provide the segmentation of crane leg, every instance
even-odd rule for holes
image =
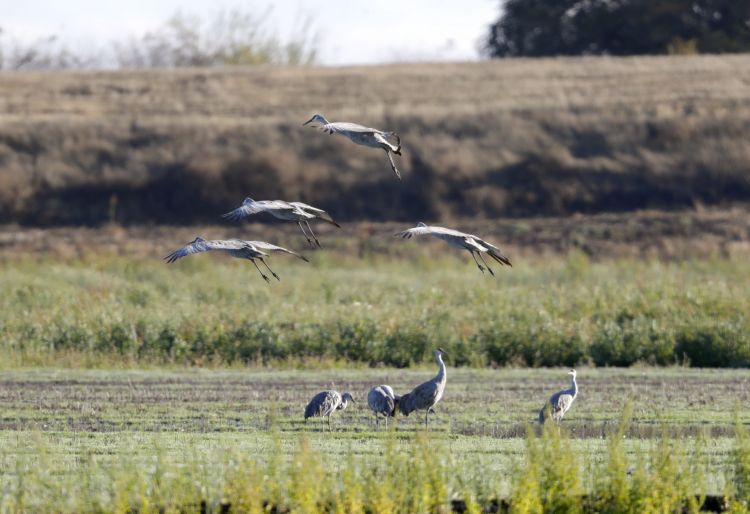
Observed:
[[[385,419],[385,427],[387,431],[388,428],[388,422],[389,416],[386,416]]]
[[[308,235],[305,231],[300,221],[297,221],[297,223],[300,229],[305,237],[307,241],[310,246],[314,247],[315,245]]]
[[[482,261],[492,276],[494,277],[495,275],[493,271],[487,263],[483,257],[484,256],[480,253],[479,252],[479,256]]]
[[[328,414],[327,418],[329,431],[332,431],[331,424],[330,414],[329,416]]]
[[[425,427],[429,426],[428,425],[428,422],[429,408],[426,412],[425,417]]]
[[[267,283],[270,282],[268,277],[264,274],[258,266],[255,260],[253,259],[251,259],[251,260],[259,272],[262,277]]]
[[[480,264],[476,258],[475,252],[474,251],[470,251],[471,254],[476,264],[481,272],[484,273],[484,267]]]
[[[271,273],[276,279],[280,281],[280,279],[278,275],[269,267],[265,260],[261,257],[259,259]]]
[[[315,242],[319,248],[323,248],[312,230],[307,220],[305,220],[305,224],[307,227],[309,232],[312,236]]]

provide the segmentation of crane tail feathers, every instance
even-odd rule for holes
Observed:
[[[499,263],[512,267],[512,263],[508,257],[502,254],[500,254],[494,251],[489,251],[491,252],[488,252],[491,257]]]

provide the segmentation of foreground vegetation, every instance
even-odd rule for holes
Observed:
[[[279,512],[471,512],[494,507],[520,512],[673,512],[683,507],[692,513],[702,505],[716,510],[726,503],[737,512],[747,511],[750,443],[745,432],[750,413],[737,407],[748,402],[750,374],[745,370],[635,369],[579,369],[581,394],[558,431],[552,426],[542,434],[529,426],[542,402],[565,378],[564,370],[451,370],[445,396],[425,433],[419,416],[397,417],[390,431],[375,427],[363,399],[368,387],[387,381],[400,393],[435,371],[398,369],[305,371],[199,370],[163,371],[66,371],[46,369],[3,372],[0,390],[0,512],[257,512],[272,510]],[[315,392],[330,386],[352,391],[358,402],[334,416],[332,433],[323,420],[301,420],[305,403]]]
[[[251,264],[208,255],[189,258],[169,266],[155,259],[146,261],[104,256],[65,263],[46,260],[7,261],[0,265],[0,342],[4,367],[64,364],[78,366],[162,364],[191,365],[360,363],[364,365],[401,367],[431,361],[431,350],[438,344],[447,349],[455,366],[569,366],[589,363],[599,366],[628,366],[637,363],[718,367],[750,366],[750,292],[747,287],[750,269],[743,258],[674,263],[632,260],[592,263],[581,253],[571,253],[566,259],[517,261],[513,269],[498,270],[496,279],[479,273],[469,259],[437,256],[442,247],[434,246],[401,262],[368,254],[359,259],[311,252],[312,265],[276,257],[271,261],[283,281],[265,285]]]

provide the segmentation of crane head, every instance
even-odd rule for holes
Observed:
[[[574,379],[576,376],[576,371],[575,369],[571,369],[568,371],[568,375],[571,375]]]
[[[328,124],[328,120],[323,116],[319,114],[314,114],[311,119],[304,123],[303,126],[310,124],[308,123],[316,122],[321,124],[322,125],[326,125]]]
[[[342,402],[346,402],[351,401],[352,403],[356,403],[352,395],[348,392],[344,392],[342,396]]]
[[[448,356],[447,352],[443,349],[439,347],[435,351],[436,355]]]
[[[243,201],[243,205],[248,205],[254,203],[254,201],[252,198],[248,197],[246,197]]]
[[[204,242],[206,240],[200,236],[197,236],[191,243],[191,244],[200,242]]]

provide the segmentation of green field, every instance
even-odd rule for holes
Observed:
[[[749,265],[741,256],[680,261],[627,258],[596,262],[576,251],[561,257],[521,256],[494,278],[480,274],[471,261],[445,252],[443,246],[403,244],[393,253],[306,252],[312,263],[275,257],[269,262],[282,279],[266,285],[250,263],[205,254],[168,265],[155,259],[93,252],[76,258],[6,256],[0,263],[0,370],[0,512],[476,512],[496,506],[518,512],[652,512],[694,511],[716,494],[741,513],[750,494],[750,440],[745,433],[750,395]],[[366,406],[366,390],[383,382],[403,393],[434,374],[431,352],[438,345],[448,350],[449,378],[445,396],[425,432],[420,414],[398,419],[392,431],[375,427]],[[541,431],[532,425],[545,398],[568,383],[564,367],[577,366],[581,393],[559,430]],[[316,392],[331,388],[351,391],[359,402],[334,417],[332,433],[323,420],[302,420],[303,407]]]
[[[750,365],[750,267],[744,257],[677,262],[629,259],[592,263],[584,254],[572,252],[567,257],[516,259],[514,268],[496,269],[497,277],[480,274],[469,258],[447,254],[442,246],[432,244],[397,259],[365,253],[360,258],[310,251],[311,264],[277,256],[269,262],[281,276],[281,282],[263,283],[252,264],[217,256],[199,255],[168,266],[160,261],[115,257],[93,257],[70,261],[10,258],[0,264],[0,345],[3,368],[31,366],[126,367],[149,365],[244,366],[250,364],[308,366],[353,365],[403,367],[430,361],[433,347],[444,346],[457,366],[626,366],[637,364],[743,367]]]
[[[361,494],[371,509],[376,498],[373,471],[385,482],[406,480],[390,495],[397,504],[392,511],[446,510],[454,499],[473,499],[484,505],[497,498],[518,498],[534,490],[518,482],[531,476],[527,466],[540,456],[553,454],[559,469],[543,464],[539,483],[570,466],[564,473],[581,482],[569,494],[602,492],[602,480],[619,464],[633,490],[647,477],[649,488],[659,493],[658,479],[670,484],[674,498],[650,498],[659,505],[683,501],[686,494],[731,494],[736,484],[736,465],[744,443],[735,441],[735,423],[750,423],[747,409],[750,374],[747,370],[630,369],[579,369],[580,395],[562,425],[563,441],[556,440],[554,431],[539,442],[526,440],[526,431],[547,395],[566,384],[564,370],[473,370],[449,368],[447,391],[427,432],[422,431],[422,416],[397,417],[394,431],[375,427],[364,400],[368,388],[385,382],[402,392],[435,373],[433,369],[403,370],[399,369],[303,371],[246,370],[120,371],[71,371],[48,369],[4,372],[0,388],[3,411],[0,420],[0,507],[4,510],[88,512],[136,509],[151,511],[197,510],[203,500],[208,511],[220,511],[222,504],[268,501],[293,511],[334,511]],[[332,433],[321,419],[302,421],[302,410],[315,392],[329,387],[351,391],[358,402],[335,416]],[[620,442],[622,464],[613,459],[612,442]],[[619,421],[628,409],[631,422],[618,433]],[[339,489],[344,482],[353,488],[345,493]]]

